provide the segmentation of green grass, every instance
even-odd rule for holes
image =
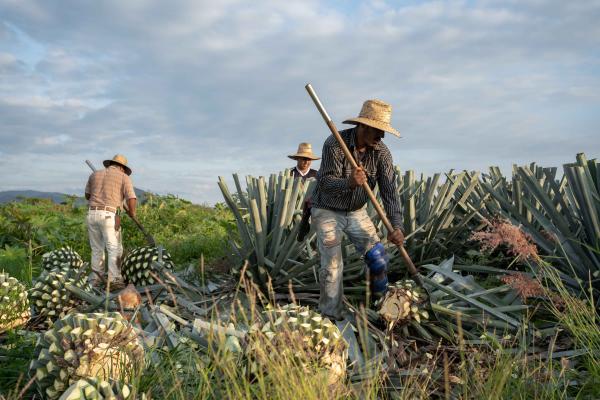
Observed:
[[[36,336],[32,334],[25,335],[14,331],[7,332],[4,340],[0,342],[0,378],[0,400],[4,397],[18,399],[18,395],[22,388],[28,384],[27,370],[33,356],[34,347],[36,342]]]
[[[580,297],[576,297],[566,288],[555,269],[548,265],[542,264],[541,273],[547,285],[557,291],[562,301],[559,305],[553,301],[551,305],[552,311],[559,321],[561,326],[567,331],[574,342],[576,348],[585,350],[581,367],[583,380],[581,394],[590,398],[600,398],[600,328],[598,324],[598,311],[591,287],[587,288],[583,287],[579,290]]]
[[[48,200],[28,199],[22,202],[0,205],[0,267],[19,279],[28,283],[40,272],[35,270],[43,253],[68,245],[78,252],[86,262],[90,257],[90,250],[85,219],[87,211],[87,207],[77,207],[73,203],[63,204],[55,204]],[[194,204],[173,196],[163,196],[149,195],[148,202],[138,207],[138,218],[147,231],[154,236],[158,244],[162,244],[170,253],[176,265],[183,268],[192,263],[198,263],[202,254],[209,265],[227,254],[228,240],[236,238],[235,228],[231,214],[226,208],[218,205],[213,208]],[[129,251],[136,247],[146,245],[144,237],[127,215],[122,217],[124,251]]]

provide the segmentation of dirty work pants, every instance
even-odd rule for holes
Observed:
[[[341,246],[344,232],[362,255],[369,250],[380,240],[377,234],[376,229],[366,211],[366,206],[359,210],[348,212],[327,210],[312,207],[312,224],[316,230],[318,246],[321,258],[321,263],[319,272],[320,290],[319,310],[322,314],[335,319],[342,319],[343,301],[343,262]]]
[[[91,268],[104,278],[105,250],[106,250],[108,262],[108,280],[111,281],[122,278],[117,263],[117,259],[121,256],[123,251],[121,239],[121,229],[115,232],[115,213],[104,210],[88,210],[87,221],[89,239],[92,252],[91,259]]]

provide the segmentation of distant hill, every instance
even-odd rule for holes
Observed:
[[[9,203],[7,202],[17,201],[23,198],[34,198],[51,199],[53,202],[58,203],[65,201],[67,195],[63,193],[53,192],[44,192],[32,190],[15,190],[11,191],[4,191],[0,192],[0,204]]]
[[[65,201],[68,195],[63,193],[55,192],[46,192],[31,190],[13,190],[11,191],[0,191],[0,204],[3,204],[14,201],[18,201],[25,198],[32,198],[51,199],[55,203],[61,203]],[[147,192],[138,188],[134,188],[137,197],[139,202],[142,203],[145,201]],[[83,198],[79,198],[76,202],[77,205],[84,204]]]

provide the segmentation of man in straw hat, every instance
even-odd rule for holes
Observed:
[[[102,162],[106,169],[95,171],[89,177],[85,191],[85,196],[89,203],[89,208],[87,216],[88,233],[92,251],[91,260],[91,266],[96,275],[92,280],[92,284],[99,285],[104,275],[105,248],[108,256],[108,281],[113,289],[118,289],[124,287],[123,281],[117,261],[121,256],[123,251],[121,242],[120,219],[118,211],[124,200],[127,204],[127,213],[134,219],[136,212],[136,197],[130,177],[132,170],[128,167],[126,157],[118,153],[113,159]]]
[[[312,147],[310,143],[299,143],[298,149],[296,153],[288,156],[290,158],[297,161],[297,165],[292,169],[292,175],[295,177],[299,177],[304,180],[310,178],[316,178],[317,174],[316,170],[310,168],[312,161],[321,159],[312,152]]]
[[[347,120],[343,123],[357,125],[350,129],[339,132],[360,167],[354,169],[345,157],[341,147],[333,135],[329,136],[324,143],[321,163],[317,179],[317,185],[313,194],[312,222],[316,229],[318,246],[321,255],[319,308],[322,314],[335,319],[341,319],[343,308],[343,263],[341,245],[344,232],[359,251],[363,254],[370,274],[372,291],[375,296],[381,296],[387,289],[387,265],[388,259],[375,227],[366,212],[367,194],[362,186],[366,181],[372,189],[377,183],[387,216],[395,230],[388,233],[388,240],[396,245],[404,243],[404,236],[401,230],[401,213],[396,191],[396,178],[391,153],[382,140],[386,131],[400,138],[399,132],[390,125],[391,117],[391,105],[379,100],[366,100],[358,117]]]
[[[299,144],[296,154],[290,155],[288,157],[297,161],[297,165],[292,170],[292,175],[296,178],[301,178],[303,181],[309,178],[317,178],[317,171],[310,168],[310,166],[313,160],[317,160],[321,159],[313,153],[311,144],[303,142]],[[305,237],[310,231],[311,199],[307,198],[304,203],[303,208],[303,213],[297,237],[298,241],[303,241]]]

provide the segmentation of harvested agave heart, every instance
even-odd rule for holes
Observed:
[[[429,319],[428,311],[424,309],[428,295],[412,280],[406,279],[389,286],[386,295],[375,304],[379,307],[379,313],[383,319],[389,323],[400,323],[415,320],[418,324],[423,319]]]
[[[59,320],[47,331],[39,339],[35,349],[36,358],[30,363],[30,375],[36,377],[36,383],[48,399],[57,399],[74,383],[80,379],[88,377],[106,381],[118,380],[127,383],[141,367],[144,351],[133,328],[118,312],[108,312],[110,313],[70,314]]]
[[[80,255],[69,246],[65,246],[65,247],[45,253],[42,257],[42,268],[49,271],[57,269],[62,270],[70,270],[68,269],[78,270],[83,267],[84,263]]]
[[[86,400],[90,399],[99,400],[124,400],[132,398],[132,392],[129,386],[116,381],[109,382],[95,378],[90,378],[88,377],[80,379],[72,384],[62,395],[58,400]]]
[[[153,263],[159,261],[159,250],[157,247],[145,246],[139,247],[131,251],[125,258],[122,263],[121,270],[123,276],[126,283],[132,283],[136,286],[145,286],[157,283],[153,275],[159,275]],[[162,263],[163,267],[169,270],[173,269],[174,265],[168,252],[164,249],[162,252]]]
[[[64,316],[71,310],[83,302],[71,293],[66,287],[67,284],[71,285],[80,289],[89,291],[91,288],[87,281],[86,277],[79,276],[78,271],[66,269],[68,270],[44,270],[36,280],[34,286],[30,289],[29,296],[34,309],[35,314],[44,316],[49,323]]]
[[[312,373],[320,371],[325,373],[328,385],[335,385],[345,378],[348,353],[348,346],[337,326],[328,319],[307,307],[303,307],[293,304],[288,304],[282,307],[267,309],[264,313],[267,321],[263,324],[254,324],[249,331],[249,344],[246,349],[249,373],[255,374],[274,357],[294,359],[302,365],[306,371]],[[317,366],[317,371],[312,370]]]
[[[0,333],[20,326],[24,324],[29,320],[30,312],[28,297],[26,287],[15,278],[10,276],[8,273],[0,272]]]

